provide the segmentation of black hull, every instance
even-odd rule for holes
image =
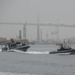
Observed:
[[[21,47],[17,47],[16,50],[24,51],[28,51],[26,50],[31,46],[23,46]]]
[[[57,51],[53,51],[49,52],[49,54],[53,54],[62,53],[66,53],[75,54],[75,49],[69,49],[71,50],[67,50]]]
[[[57,51],[64,51],[71,50],[71,48],[69,49],[57,49]]]
[[[27,51],[28,48],[30,48],[30,46],[20,46],[22,47],[12,48],[8,50],[7,48],[2,48],[2,51],[13,52],[14,52],[14,49],[21,51],[25,51],[23,52]]]

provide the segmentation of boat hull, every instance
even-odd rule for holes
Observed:
[[[24,46],[20,47],[17,47],[16,50],[25,51],[27,51],[28,48],[30,48],[30,46]]]
[[[75,49],[69,49],[71,50],[67,50],[57,51],[53,51],[49,52],[49,54],[53,54],[62,53],[71,53],[71,54],[75,53]]]
[[[3,49],[2,47],[2,51],[13,52],[14,52],[14,49],[21,51],[25,51],[23,52],[27,51],[28,48],[30,48],[30,46],[22,46],[20,47],[12,48],[8,50],[8,49],[4,47]]]

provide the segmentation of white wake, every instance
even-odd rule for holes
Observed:
[[[49,51],[43,51],[45,52],[39,51],[29,51],[23,52],[25,51],[14,50],[14,52],[16,52],[28,54],[49,54]]]

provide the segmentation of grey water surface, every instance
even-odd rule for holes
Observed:
[[[56,50],[58,47],[54,45],[31,45],[27,52],[0,52],[0,75],[75,75],[75,55],[63,54],[48,54],[49,51]]]

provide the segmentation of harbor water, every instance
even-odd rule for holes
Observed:
[[[0,75],[75,75],[75,55],[63,54],[49,54],[49,51],[57,50],[58,46],[54,45],[30,45],[30,47],[27,52],[22,52],[18,51],[14,52],[0,52]],[[72,46],[75,47],[75,45]]]

